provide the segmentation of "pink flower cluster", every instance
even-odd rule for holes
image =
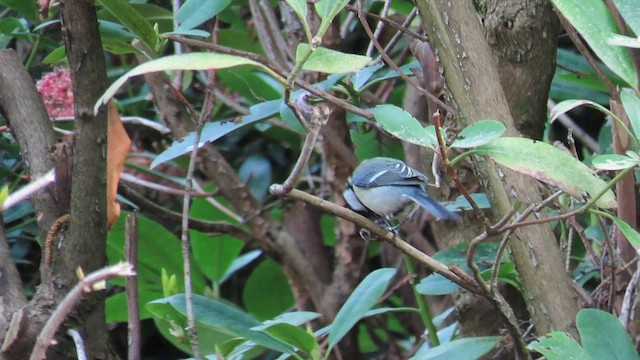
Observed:
[[[47,111],[50,117],[55,118],[55,117],[74,116],[74,99],[72,82],[69,69],[67,68],[56,68],[53,72],[45,73],[40,80],[37,81],[36,86],[44,102]]]

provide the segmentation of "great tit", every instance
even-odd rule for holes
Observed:
[[[394,230],[406,220],[410,218],[419,205],[427,210],[438,220],[456,220],[461,219],[459,215],[450,211],[438,202],[430,198],[424,187],[428,182],[428,178],[420,172],[410,167],[400,160],[386,157],[377,157],[363,161],[355,170],[348,180],[343,196],[351,209],[366,216],[375,216],[379,222],[386,224],[389,228]],[[394,227],[389,226],[391,220],[398,220],[398,225]]]

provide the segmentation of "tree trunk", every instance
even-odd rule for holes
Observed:
[[[496,119],[504,123],[507,128],[506,136],[519,136],[501,83],[494,57],[486,40],[476,12],[471,2],[462,2],[450,7],[451,2],[436,0],[424,0],[417,2],[424,28],[439,56],[447,83],[457,106],[459,121],[465,126],[486,118]],[[578,309],[576,297],[572,290],[571,279],[563,268],[560,253],[553,233],[548,225],[535,225],[516,231],[509,244],[509,252],[516,265],[525,289],[525,296],[533,322],[540,334],[560,329],[576,333],[571,328]],[[537,190],[537,182],[533,179],[498,166],[488,159],[478,158],[475,163],[477,174],[489,197],[496,217],[507,213],[517,201],[527,204],[539,202],[541,198]]]

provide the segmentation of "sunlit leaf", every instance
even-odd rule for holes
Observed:
[[[608,44],[608,38],[610,33],[619,33],[618,27],[606,4],[601,1],[567,0],[553,0],[552,2],[562,14],[576,29],[580,33],[596,54],[608,67],[622,78],[633,88],[638,88],[638,80],[631,56],[627,49],[621,47]]]
[[[633,167],[638,165],[638,160],[624,155],[614,154],[605,154],[597,156],[592,159],[592,164],[596,169],[607,170],[621,170]]]
[[[594,196],[605,190],[606,184],[603,180],[593,175],[591,169],[565,152],[543,142],[524,138],[502,137],[490,143],[476,148],[479,154],[487,155],[500,164],[513,170],[535,178],[563,190],[573,196],[580,199],[585,195]],[[616,208],[615,194],[609,189],[597,200],[596,205],[603,208]]]
[[[426,128],[421,125],[419,121],[405,110],[394,105],[388,104],[376,106],[373,110],[376,121],[382,126],[384,130],[388,132],[392,135],[404,141],[418,145],[436,149],[438,145],[435,133],[435,128],[431,126]]]
[[[118,90],[129,78],[153,72],[172,70],[196,70],[219,69],[232,67],[240,65],[253,65],[270,73],[270,70],[255,61],[238,56],[215,53],[202,53],[192,53],[177,55],[172,55],[149,61],[137,66],[116,80],[97,101],[94,107],[94,112],[97,113],[100,107],[113,97]]]
[[[470,148],[479,146],[488,143],[501,136],[505,132],[506,128],[501,122],[494,120],[489,119],[485,120],[481,120],[471,125],[466,127],[458,134],[456,138],[450,146],[456,148]]]
[[[352,72],[361,69],[371,62],[372,58],[365,56],[345,53],[338,51],[321,47],[313,51],[304,64],[302,69],[334,74],[341,73]],[[296,53],[296,62],[301,61],[302,56],[310,50],[310,46],[304,43],[300,43],[297,48]]]

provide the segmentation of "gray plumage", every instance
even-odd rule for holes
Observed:
[[[343,193],[345,200],[352,209],[364,215],[369,216],[373,214],[385,221],[397,220],[401,223],[410,217],[419,205],[429,211],[437,220],[458,220],[460,216],[448,210],[442,205],[429,197],[424,188],[428,182],[428,178],[420,172],[408,166],[403,162],[397,159],[385,157],[376,157],[362,162],[354,171]]]

